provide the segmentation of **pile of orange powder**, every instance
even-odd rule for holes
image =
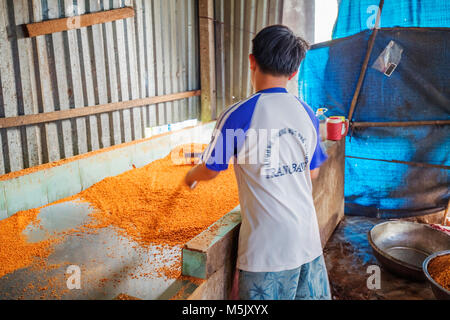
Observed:
[[[215,180],[199,183],[193,191],[184,184],[184,176],[192,166],[188,165],[175,165],[169,155],[140,168],[136,168],[114,177],[107,178],[74,196],[61,201],[65,201],[79,199],[90,203],[95,210],[92,214],[92,222],[75,231],[112,227],[120,234],[146,247],[150,245],[165,245],[178,246],[187,242],[238,205],[238,192],[233,170],[224,171]],[[29,266],[37,260],[45,260],[52,252],[52,245],[62,240],[63,235],[53,235],[47,240],[36,243],[28,243],[22,232],[30,224],[39,224],[38,215],[40,208],[15,213],[12,217],[0,221],[0,277],[19,269]]]
[[[430,261],[428,266],[428,270],[432,278],[443,287],[447,290],[450,290],[450,254],[442,255],[435,258]]]

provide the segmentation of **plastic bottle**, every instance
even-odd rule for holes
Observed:
[[[322,141],[326,140],[327,138],[327,129],[326,125],[327,121],[327,118],[325,114],[328,110],[327,108],[318,108],[316,112],[316,117],[318,118],[319,122],[319,132],[321,140]]]

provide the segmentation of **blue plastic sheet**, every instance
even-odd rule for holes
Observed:
[[[380,28],[401,27],[450,27],[450,1],[446,0],[385,0],[380,20]],[[341,38],[353,35],[361,31],[373,28],[375,21],[379,0],[338,0],[338,17],[333,32],[333,39]]]
[[[434,126],[358,128],[350,132],[346,142],[346,175],[345,188],[346,214],[389,218],[418,215],[439,210],[446,206],[449,198],[450,148],[450,129],[448,125]],[[361,122],[376,122],[438,120],[450,120],[450,28],[388,28],[379,30],[369,62],[367,71],[352,121]],[[299,95],[314,109],[325,107],[329,109],[327,115],[347,115],[366,52],[371,30],[366,30],[347,37],[316,45],[309,51],[300,68],[299,85]],[[397,67],[390,77],[370,67],[392,39],[403,48],[402,57]],[[349,1],[341,1],[341,5],[348,5]],[[336,30],[342,30],[338,20]],[[450,9],[446,10],[446,14],[450,17]],[[387,9],[391,1],[386,1]]]

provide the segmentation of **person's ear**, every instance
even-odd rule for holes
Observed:
[[[251,54],[249,55],[250,69],[253,71],[257,70],[256,69],[256,60],[253,54]]]
[[[296,71],[287,79],[290,80],[296,76],[298,72],[299,71]]]

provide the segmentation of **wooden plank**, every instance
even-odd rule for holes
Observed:
[[[61,120],[87,116],[127,109],[148,105],[173,101],[202,95],[200,90],[191,91],[172,94],[125,101],[81,108],[42,113],[40,114],[28,115],[4,118],[0,118],[0,128],[9,128],[40,123],[44,123]]]
[[[204,279],[208,279],[218,270],[230,261],[234,261],[232,256],[236,253],[239,229],[241,221],[240,207],[237,207],[228,213],[208,228],[191,240],[186,243],[183,249],[182,266],[182,274],[188,276]]]
[[[130,7],[123,8],[99,12],[85,14],[77,16],[64,18],[55,19],[33,23],[24,25],[28,37],[33,37],[59,32],[86,27],[127,18],[134,16],[134,9]]]
[[[378,161],[382,162],[391,163],[403,164],[417,167],[441,169],[450,170],[450,166],[433,164],[416,162],[407,161],[383,159],[378,159],[362,157],[350,156],[345,156],[346,158],[363,160]]]
[[[345,139],[336,142],[326,141],[324,144],[329,159],[321,167],[320,172],[318,177],[312,181],[313,198],[322,246],[324,247],[339,223],[344,217],[344,191],[345,169]]]
[[[199,0],[199,28],[200,50],[200,74],[202,91],[201,102],[201,120],[205,122],[212,120],[212,112],[216,107],[216,92],[215,69],[215,50],[214,27],[213,21],[214,19],[214,0]]]

